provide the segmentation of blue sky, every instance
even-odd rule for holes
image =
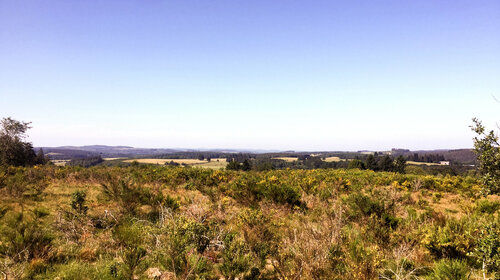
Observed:
[[[500,1],[248,1],[189,1],[46,1],[0,0],[0,115],[33,122],[29,140],[38,146],[101,144],[143,147],[229,148],[316,150],[383,150],[395,147],[416,149],[472,147],[471,118],[478,117],[491,129],[500,121],[500,106],[491,95],[500,99]]]

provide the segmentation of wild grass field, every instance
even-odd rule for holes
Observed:
[[[249,171],[231,171],[143,164],[125,167],[61,167],[55,166],[11,167],[0,170],[0,274],[7,279],[493,279],[499,266],[497,248],[500,241],[500,197],[480,195],[481,184],[476,177],[415,175],[348,169]]]

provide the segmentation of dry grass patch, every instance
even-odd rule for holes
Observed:
[[[180,164],[192,165],[195,164],[207,163],[209,161],[204,160],[192,159],[160,159],[150,158],[146,158],[144,159],[134,159],[124,160],[124,162],[132,163],[133,162],[143,163],[150,164],[163,164],[168,163],[173,161],[174,162]]]
[[[287,162],[293,162],[298,160],[298,158],[296,157],[274,157],[276,158],[271,158],[274,159],[283,160]]]
[[[51,160],[52,163],[54,163],[54,165],[59,166],[65,166],[66,164],[69,160]]]
[[[323,161],[330,162],[339,162],[343,160],[338,157],[328,157]]]

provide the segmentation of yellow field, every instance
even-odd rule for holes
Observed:
[[[225,158],[221,158],[219,159],[213,159],[209,162],[207,162],[200,164],[194,165],[198,167],[199,167],[215,169],[223,169],[226,167],[227,163]]]
[[[324,159],[326,160],[324,161],[329,162],[339,162],[343,160],[338,157],[328,157]]]
[[[299,159],[296,157],[276,157],[272,159],[274,159],[283,160],[289,162],[297,161]]]

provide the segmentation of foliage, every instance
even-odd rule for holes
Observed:
[[[436,226],[430,229],[427,238],[423,241],[426,247],[432,255],[438,258],[463,259],[467,258],[468,253],[476,246],[477,236],[476,228],[478,228],[477,219],[469,219],[469,217],[465,217],[459,220],[451,218],[447,220],[443,226]]]
[[[73,193],[72,194],[71,207],[79,214],[86,214],[88,210],[88,206],[84,205],[86,204],[86,194],[85,192],[80,190],[81,191],[76,191]]]
[[[247,171],[251,170],[252,166],[251,168],[250,160],[249,159],[245,159],[243,162],[239,162],[239,161],[232,159],[234,160],[229,161],[226,167],[227,170],[238,170]]]
[[[496,278],[494,279],[500,278],[500,226],[497,222],[496,224],[487,225],[481,229],[478,245],[475,250],[472,254],[474,256],[481,262],[481,266],[484,273],[489,272],[493,272]]]
[[[222,259],[223,261],[220,267],[221,273],[228,279],[232,280],[240,276],[249,270],[250,266],[250,261],[249,250],[246,245],[244,241],[239,239],[236,234],[227,234],[224,239],[224,248],[222,252]]]
[[[71,166],[75,166],[88,167],[95,166],[104,162],[104,161],[101,156],[96,156],[94,157],[90,157],[78,159],[73,159],[67,162],[66,165]]]
[[[132,181],[120,180],[112,180],[108,183],[101,184],[102,188],[102,192],[106,198],[110,199],[117,202],[121,209],[122,213],[129,213],[134,214],[138,206],[140,205],[143,198],[144,190],[133,185]]]
[[[487,133],[485,128],[480,121],[474,118],[473,120],[474,124],[471,126],[472,130],[478,135],[474,139],[474,151],[477,155],[479,164],[478,169],[482,176],[482,179],[484,186],[483,190],[484,194],[495,194],[500,192],[500,150],[498,137],[493,130]]]
[[[406,159],[402,156],[398,156],[394,162],[394,171],[400,173],[404,174],[405,173],[406,163]]]
[[[465,280],[469,279],[470,274],[469,269],[465,261],[461,260],[451,260],[443,259],[436,263],[433,269],[431,274],[429,275],[428,279],[433,280]]]
[[[37,213],[36,210],[34,217],[28,217],[22,213],[13,213],[6,219],[5,223],[0,228],[0,238],[1,242],[0,251],[0,256],[8,257],[18,261],[23,260],[44,259],[50,257],[51,250],[54,237],[49,231],[40,224],[40,218],[46,215],[42,212]]]
[[[365,165],[361,160],[355,159],[351,161],[350,161],[348,165],[348,168],[351,169],[356,169],[354,168],[361,169],[365,169]]]
[[[500,210],[500,202],[498,201],[491,201],[487,199],[481,199],[476,202],[476,211],[480,213],[492,214],[496,212],[499,208]]]
[[[1,119],[0,136],[0,165],[27,166],[25,165],[41,164],[45,163],[45,157],[43,156],[43,152],[37,156],[34,151],[31,143],[23,141],[26,137],[26,131],[30,128],[30,122],[23,122],[15,120],[9,117]]]

